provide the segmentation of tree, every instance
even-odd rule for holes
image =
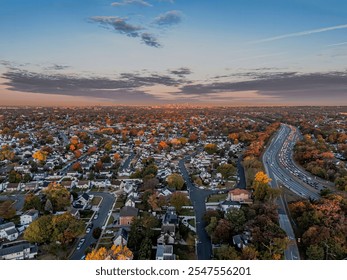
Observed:
[[[101,235],[102,231],[100,227],[97,227],[93,229],[92,235],[95,239],[99,239]]]
[[[218,165],[217,171],[223,175],[221,176],[225,179],[228,179],[235,175],[236,168],[231,164],[223,164],[219,166]]]
[[[246,217],[242,209],[237,209],[231,208],[226,215],[226,219],[230,221],[231,223],[232,229],[234,234],[236,234],[242,232],[244,228],[246,220]]]
[[[48,152],[39,150],[35,152],[34,151],[33,158],[40,162],[42,162],[46,161]]]
[[[169,175],[166,180],[167,180],[168,186],[177,190],[181,190],[183,187],[185,182],[182,176],[176,173],[172,173],[174,174]]]
[[[180,212],[182,208],[182,206],[187,205],[188,205],[189,201],[189,200],[185,194],[178,192],[176,192],[172,194],[170,200],[171,205],[175,207],[178,213],[179,212]]]
[[[24,211],[32,209],[37,209],[35,210],[41,211],[42,209],[42,205],[41,201],[39,197],[33,194],[29,194],[25,196],[24,204],[23,209]]]
[[[231,237],[231,222],[225,219],[220,219],[216,227],[213,232],[211,237],[213,242],[218,244],[227,243],[230,241]]]
[[[73,164],[72,169],[75,171],[81,172],[82,171],[82,167],[80,162],[77,162]]]
[[[13,171],[10,171],[9,176],[9,182],[12,183],[19,183],[22,179],[22,178],[21,174],[15,171],[16,170],[11,170]]]
[[[206,227],[206,231],[210,237],[212,237],[216,227],[217,227],[218,222],[217,217],[213,216],[212,216],[209,223]]]
[[[234,247],[227,245],[222,245],[221,247],[216,249],[215,252],[215,259],[220,260],[239,260],[240,258],[238,254],[238,253]]]
[[[212,143],[208,143],[210,144],[206,144],[204,148],[205,151],[209,154],[215,154],[217,151],[217,145]]]
[[[241,255],[241,259],[244,260],[256,260],[258,258],[259,254],[259,253],[255,247],[253,246],[245,246],[247,247],[243,247]]]
[[[142,240],[140,248],[138,255],[138,259],[143,260],[150,260],[151,256],[152,248],[152,243],[151,239],[147,236]]]
[[[147,178],[143,180],[143,188],[146,190],[151,190],[157,187],[159,183],[159,180],[156,178]]]
[[[55,183],[52,183],[48,185],[48,187],[43,191],[46,195],[48,200],[50,200],[53,206],[53,210],[55,211],[59,211],[63,210],[68,206],[70,205],[70,194],[68,190],[63,186],[59,184]]]
[[[263,172],[261,171],[256,173],[253,183],[254,195],[255,200],[262,201],[272,201],[276,199],[281,193],[282,192],[278,189],[273,189],[269,186],[269,182],[271,182],[271,179]]]
[[[320,245],[311,245],[307,248],[306,253],[306,255],[309,260],[323,260],[325,255],[324,248],[319,246]]]
[[[86,260],[132,260],[133,258],[133,254],[125,245],[124,247],[119,245],[120,246],[112,245],[111,249],[107,249],[104,247],[99,248],[101,249],[95,250],[94,250],[86,256]]]
[[[53,216],[52,219],[53,235],[52,237],[53,241],[57,241],[64,245],[71,243],[74,239],[83,233],[84,229],[84,222],[80,220],[77,219],[69,213],[65,212],[64,214],[60,215]]]
[[[5,219],[9,219],[13,218],[16,214],[16,210],[14,206],[14,202],[10,200],[6,200],[0,204],[0,217],[4,218]]]
[[[51,242],[52,235],[53,233],[52,220],[52,216],[48,215],[45,215],[32,222],[26,230],[25,229],[24,235],[24,239],[28,240],[29,242],[42,244],[43,243],[47,243]]]

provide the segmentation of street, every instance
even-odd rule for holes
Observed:
[[[90,232],[84,236],[85,240],[85,241],[79,250],[76,249],[70,257],[70,259],[75,260],[80,260],[85,254],[85,250],[92,244],[97,242],[97,240],[93,238],[92,233],[94,228],[98,227],[102,228],[106,222],[108,215],[109,211],[113,209],[112,208],[115,198],[112,194],[101,192],[90,192],[89,194],[96,196],[101,196],[103,199],[100,205],[98,212],[99,217],[94,220],[92,217],[91,221],[94,225]]]

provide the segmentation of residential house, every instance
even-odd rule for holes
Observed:
[[[237,248],[241,249],[245,247],[247,247],[248,244],[251,239],[251,233],[246,231],[241,234],[235,235],[233,237],[233,243]]]
[[[163,224],[172,224],[177,225],[178,223],[178,218],[175,207],[168,207],[168,208],[163,218]]]
[[[129,197],[129,195],[125,203],[125,206],[135,207],[135,202],[136,204],[135,198],[132,196]]]
[[[161,245],[166,244],[174,244],[175,242],[175,228],[176,228],[174,224],[166,224],[161,226],[161,234],[157,240],[157,244]]]
[[[114,245],[119,246],[117,245],[125,246],[127,245],[128,239],[128,233],[124,228],[120,228],[117,232],[113,240]]]
[[[119,224],[122,226],[129,226],[132,222],[132,220],[138,216],[138,209],[130,206],[125,206],[121,208],[119,216]]]
[[[80,219],[80,210],[75,208],[71,208],[69,211],[70,214],[78,219]]]
[[[38,253],[38,246],[34,244],[30,244],[29,242],[25,241],[17,241],[15,242],[5,243],[0,246],[0,260],[18,260],[33,259]]]
[[[238,209],[242,208],[241,207],[241,206],[240,202],[235,201],[231,201],[227,200],[225,201],[221,203],[220,202],[220,207],[223,212],[227,212],[228,210],[233,208]]]
[[[25,212],[25,213],[20,216],[20,224],[23,225],[28,225],[38,218],[39,214],[39,211],[34,209],[32,209]]]
[[[156,260],[175,260],[176,258],[174,253],[173,255],[173,246],[171,245],[157,245],[156,258]]]
[[[16,228],[15,229],[15,224],[12,222],[8,222],[10,223],[1,224],[0,227],[0,239],[6,239],[10,241],[13,241],[17,239],[18,237],[18,232]]]
[[[228,196],[228,200],[240,202],[243,202],[249,200],[251,196],[250,192],[246,190],[237,188],[230,191],[229,190]]]

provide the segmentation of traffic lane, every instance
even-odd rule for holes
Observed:
[[[96,196],[101,196],[103,199],[100,205],[98,212],[98,219],[92,219],[91,221],[94,225],[90,233],[86,234],[82,238],[86,239],[84,243],[78,251],[77,248],[76,248],[70,259],[75,260],[80,260],[85,254],[85,250],[92,244],[97,242],[97,240],[92,236],[92,232],[94,228],[98,227],[103,228],[101,227],[105,224],[109,211],[110,211],[115,200],[114,196],[108,193],[96,192],[90,192],[90,194],[92,194]]]

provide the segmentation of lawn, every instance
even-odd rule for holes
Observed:
[[[92,205],[96,205],[95,206],[99,205],[99,204],[102,199],[103,198],[99,196],[95,196],[92,200]]]
[[[92,216],[94,212],[95,211],[89,210],[81,210],[80,213],[80,218],[83,219],[90,219]]]
[[[181,209],[180,213],[178,214],[181,216],[195,216],[194,210],[192,209]]]
[[[208,202],[218,202],[226,200],[227,196],[227,194],[216,194],[209,196],[209,197],[207,201]]]
[[[189,219],[188,222],[191,226],[195,228],[195,219]]]

